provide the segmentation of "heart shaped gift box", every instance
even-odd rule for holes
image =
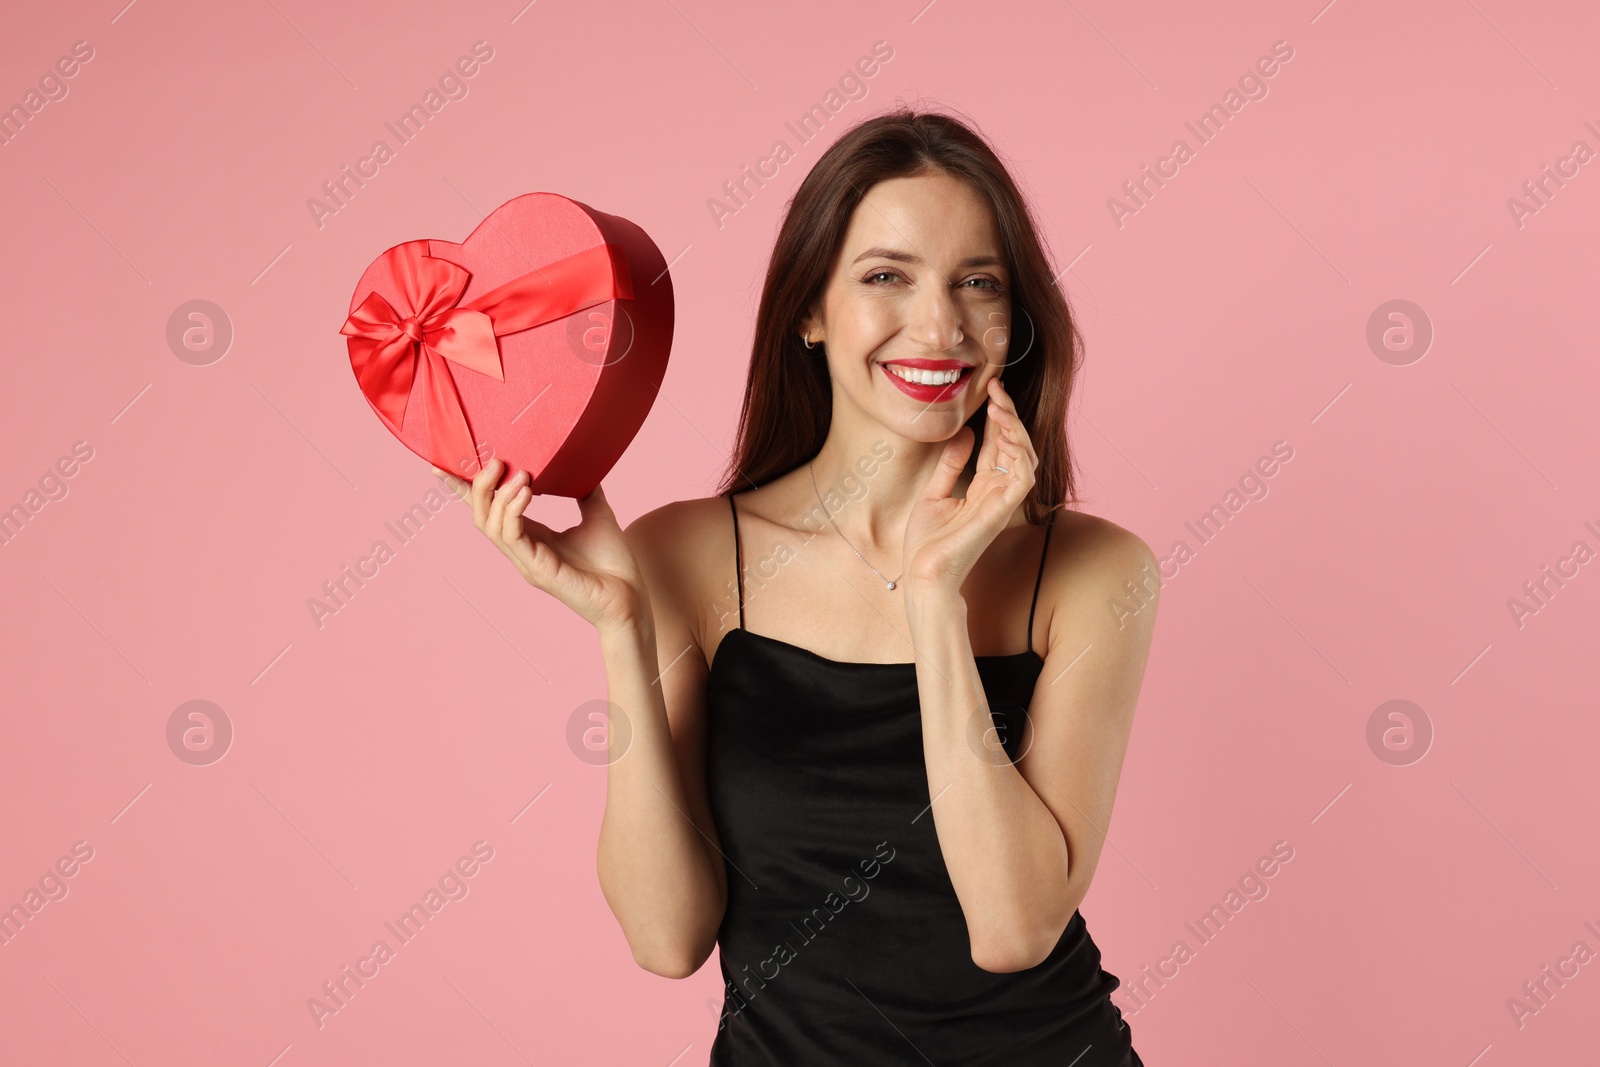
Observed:
[[[422,239],[391,247],[367,268],[357,285],[343,333],[356,379],[374,412],[408,449],[440,468],[469,479],[494,455],[511,470],[528,470],[534,494],[586,497],[621,457],[650,410],[666,370],[675,316],[671,280],[659,249],[638,225],[555,193],[537,192],[517,196],[490,213],[462,243]]]

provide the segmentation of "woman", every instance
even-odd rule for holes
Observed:
[[[564,601],[599,630],[611,702],[626,712],[631,748],[611,763],[598,851],[599,883],[640,966],[675,979],[696,973],[717,945],[726,990],[711,1064],[1038,1064],[1119,1067],[1140,1063],[1080,913],[1108,825],[1155,621],[1154,555],[1134,534],[1062,504],[1075,496],[1063,422],[1079,356],[1079,338],[1022,198],[1004,166],[979,136],[953,117],[903,110],[856,125],[822,156],[791,201],[767,270],[735,455],[716,497],[666,504],[620,530],[600,488],[580,502],[580,525],[560,533],[521,515],[531,498],[525,471],[503,481],[498,459],[456,490],[471,500],[475,522],[533,584]]]

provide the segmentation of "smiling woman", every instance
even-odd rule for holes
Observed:
[[[598,628],[611,702],[625,710],[633,732],[625,758],[611,758],[596,860],[600,886],[640,967],[669,978],[690,976],[718,951],[725,992],[712,1066],[922,1063],[1139,1067],[1129,1028],[1109,995],[1117,988],[1080,913],[1104,843],[1153,632],[1157,595],[1118,625],[1104,610],[1155,558],[1139,537],[1067,505],[1074,497],[1064,419],[1080,354],[1079,338],[1023,197],[993,150],[967,125],[947,115],[901,110],[857,124],[823,154],[792,198],[767,267],[734,455],[716,496],[658,506],[621,532],[600,488],[580,502],[580,525],[559,533],[521,514],[531,499],[528,476],[491,460],[469,488],[476,522],[531,583],[553,594]],[[870,905],[847,909],[830,887],[877,844],[892,842],[894,862],[877,873]],[[869,454],[880,461],[848,507],[830,490]],[[738,612],[721,612],[715,591],[733,584]],[[1024,343],[1013,345],[1013,320],[1025,320]]]
[[[740,625],[713,648],[705,695],[707,805],[729,873],[718,939],[731,1014],[717,1035],[712,1064],[912,1061],[920,1051],[938,1062],[1125,1066],[1141,1062],[1110,994],[1117,989],[1078,911],[1097,862],[1148,650],[1154,611],[1113,635],[1084,610],[1152,554],[1126,530],[1059,506],[1073,495],[1063,416],[1081,353],[1077,334],[1024,201],[1004,167],[976,132],[949,116],[900,112],[862,123],[833,145],[796,193],[770,259],[736,450],[721,489],[731,506],[736,576],[745,546],[784,537],[807,501],[809,480],[842,469],[874,437],[890,433],[897,462],[835,526],[838,538],[770,583],[756,634]],[[770,914],[799,906],[829,868],[872,840],[894,836],[903,859],[879,880],[884,907],[849,916],[844,934],[784,971],[786,986],[749,1005],[751,975],[736,967],[770,936]],[[1104,654],[1062,677],[1087,644]],[[1012,347],[1013,319],[1026,319],[1028,343]],[[1019,711],[1023,729],[1007,729],[1005,708]]]
[[[891,116],[861,123],[828,149],[796,194],[772,252],[758,318],[739,442],[720,490],[759,484],[818,454],[830,429],[827,414],[836,386],[855,407],[876,406],[861,389],[899,391],[917,401],[894,416],[922,442],[946,441],[965,423],[975,435],[964,473],[970,477],[984,442],[986,383],[1003,375],[1040,462],[1034,486],[1025,496],[1027,522],[1041,523],[1053,503],[1072,499],[1075,487],[1065,440],[1065,415],[1082,355],[1080,340],[1025,201],[993,151],[965,126],[943,115],[921,115],[909,137],[889,138]],[[949,389],[922,374],[911,388],[899,388],[911,369],[959,372]],[[838,365],[834,351],[860,351],[864,357],[854,369]],[[1014,315],[1026,321],[1023,346],[1010,346]]]

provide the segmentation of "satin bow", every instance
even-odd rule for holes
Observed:
[[[349,315],[340,332],[348,337],[349,354],[360,388],[382,420],[399,437],[414,386],[419,384],[426,420],[428,458],[437,466],[468,478],[480,469],[476,446],[447,360],[504,382],[497,337],[551,322],[607,300],[632,298],[631,280],[623,250],[607,243],[533,270],[461,306],[460,300],[472,276],[468,270],[450,261],[427,255],[428,241],[413,241],[391,248],[380,257],[399,290],[399,308],[375,290]]]

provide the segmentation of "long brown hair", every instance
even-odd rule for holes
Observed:
[[[1073,461],[1066,438],[1066,413],[1084,349],[1066,299],[1057,287],[1032,212],[1001,160],[980,134],[955,116],[902,106],[849,128],[818,160],[790,201],[770,258],[756,320],[752,353],[734,453],[717,491],[719,495],[768,483],[817,455],[825,441],[832,415],[831,381],[822,347],[807,351],[800,337],[802,317],[819,301],[855,208],[873,185],[886,179],[942,171],[969,182],[993,208],[1011,284],[1013,325],[1003,377],[1040,460],[1033,489],[1024,509],[1028,522],[1036,524],[1063,503],[1076,501]],[[967,421],[977,436],[966,469],[973,470],[986,426],[986,403]]]

